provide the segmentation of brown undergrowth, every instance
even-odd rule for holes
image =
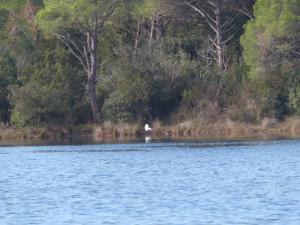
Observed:
[[[205,138],[206,139],[222,138],[226,139],[243,138],[275,138],[279,137],[292,138],[296,138],[300,137],[300,118],[289,118],[282,122],[278,122],[273,119],[264,119],[258,124],[252,124],[233,122],[231,120],[227,119],[210,124],[203,121],[187,121],[171,125],[164,125],[159,121],[154,121],[152,124],[153,130],[151,135],[155,138],[163,138],[178,139],[182,138],[199,139]],[[10,141],[33,140],[33,139],[40,140],[61,140],[71,138],[93,141],[97,142],[106,139],[133,139],[145,135],[143,129],[143,125],[122,123],[116,124],[110,122],[106,122],[101,125],[94,125],[90,124],[72,127],[64,127],[30,128],[17,129],[4,125],[0,125],[0,142]]]
[[[235,138],[271,138],[282,137],[291,138],[300,137],[300,118],[290,118],[282,122],[278,122],[273,119],[266,119],[262,120],[260,124],[253,124],[234,122],[230,120],[224,120],[213,123],[206,123],[202,121],[187,121],[173,125],[158,128],[157,130],[154,126],[154,136],[167,136],[173,138],[226,138],[230,139]]]

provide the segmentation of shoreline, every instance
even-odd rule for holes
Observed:
[[[203,124],[190,121],[167,126],[163,126],[157,121],[153,123],[153,130],[151,136],[152,140],[216,140],[253,139],[257,140],[280,139],[293,139],[300,138],[300,118],[290,118],[285,121],[280,123],[276,123],[269,120],[256,125],[250,124],[235,123],[230,121],[222,121],[212,124]],[[129,124],[114,124],[107,122],[101,125],[92,125],[92,124],[69,127],[55,126],[57,127],[27,128],[17,129],[2,125],[0,132],[0,146],[7,145],[16,145],[40,143],[66,144],[71,143],[109,143],[128,142],[138,140],[143,140],[145,136],[142,126]]]

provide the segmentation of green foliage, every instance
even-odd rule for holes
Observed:
[[[5,55],[0,55],[0,122],[9,122],[9,115],[11,108],[10,103],[8,99],[8,97],[10,93],[8,89],[9,85],[13,85],[16,81],[17,77],[17,69],[15,63],[15,62],[11,56],[7,54],[3,54]]]
[[[290,113],[295,115],[300,116],[300,68],[299,68],[293,72],[289,78],[289,94],[288,92],[289,99],[288,103],[289,105]]]
[[[79,122],[81,115],[79,114],[84,112],[85,105],[84,96],[85,91],[83,75],[78,70],[78,69],[70,65],[70,55],[68,55],[64,49],[59,46],[53,50],[43,51],[44,56],[40,56],[39,60],[36,65],[32,65],[32,77],[21,86],[17,85],[11,87],[12,96],[11,97],[11,101],[14,106],[11,122],[16,126],[35,125],[66,123],[70,123]]]
[[[43,4],[43,0],[0,0],[0,11],[5,10],[5,11],[9,11],[10,13],[20,11],[26,4],[30,3],[35,7],[41,7]]]
[[[191,61],[189,67],[186,73],[187,81],[186,89],[183,92],[183,97],[180,108],[179,118],[183,119],[187,119],[191,118],[214,122],[230,107],[239,105],[245,80],[245,73],[243,65],[236,62],[226,71],[221,71],[216,67],[212,66],[208,66],[204,63],[197,61]],[[241,117],[236,115],[235,117]]]
[[[110,94],[108,99],[104,102],[103,111],[104,119],[109,121],[118,122],[131,122],[136,120],[143,116],[146,116],[148,112],[146,107],[147,107],[149,99],[148,98],[148,94],[146,89],[148,84],[143,80],[135,77],[133,78],[129,78],[124,81],[120,85],[115,91]]]
[[[106,20],[97,42],[97,57],[99,66],[97,81],[97,99],[103,120],[118,122],[149,122],[158,119],[168,122],[199,118],[206,122],[216,122],[220,117],[247,123],[258,123],[263,117],[275,117],[280,120],[289,115],[300,115],[300,56],[300,0],[257,0],[254,9],[254,18],[244,26],[249,17],[240,15],[236,8],[248,9],[251,16],[253,0],[241,1],[225,1],[223,13],[234,18],[235,38],[240,39],[240,43],[226,44],[226,54],[230,56],[225,69],[221,70],[215,66],[214,53],[211,49],[212,43],[208,40],[208,36],[214,36],[213,31],[198,14],[192,14],[182,1],[156,0],[121,0],[111,19]],[[113,1],[109,0],[32,0],[34,12],[38,11],[33,23],[27,0],[0,1],[0,122],[10,122],[15,126],[39,126],[53,124],[75,124],[86,123],[92,120],[92,114],[88,102],[86,66],[81,66],[73,55],[58,41],[50,38],[54,34],[70,35],[78,48],[74,51],[81,56],[86,50],[89,57],[91,51],[83,46],[87,41],[86,29],[95,24],[96,18],[104,18]],[[198,1],[197,6],[207,8],[203,1]],[[84,62],[90,61],[83,57]]]
[[[51,33],[59,29],[63,29],[69,27],[71,22],[72,23],[75,19],[75,12],[71,11],[70,11],[72,7],[72,2],[69,1],[67,2],[59,0],[54,0],[56,1],[50,0],[43,1],[45,5],[44,9],[40,10],[36,18],[37,20],[38,25],[42,28],[43,31]]]
[[[136,120],[141,121],[147,121],[158,118],[161,119],[165,119],[178,105],[181,98],[181,93],[185,83],[184,78],[181,74],[177,74],[179,69],[182,70],[184,66],[178,63],[174,62],[174,58],[166,55],[160,51],[156,51],[149,55],[146,49],[140,49],[137,56],[132,58],[128,53],[124,53],[116,63],[116,67],[112,83],[115,84],[109,96],[105,101],[102,111],[106,120],[115,121],[131,122]]]
[[[129,62],[123,61],[128,57],[123,56],[117,64],[118,66],[113,74],[114,78],[112,80],[114,83],[111,92],[108,97],[105,101],[102,110],[105,120],[109,120],[115,122],[131,122],[135,120],[140,119],[147,115],[149,112],[147,108],[149,101],[149,97],[151,82],[152,77],[148,74],[144,74],[143,68],[141,71],[134,70],[136,65]],[[119,67],[120,63],[122,67]]]
[[[290,108],[292,113],[295,115],[300,116],[300,86],[298,83],[298,86],[294,88],[296,89],[291,89],[289,93],[289,108]]]
[[[44,8],[38,12],[36,19],[38,24],[43,31],[47,33],[51,33],[56,32],[61,30],[70,29],[70,27],[75,28],[76,24],[81,23],[85,24],[87,21],[93,27],[96,15],[100,18],[106,17],[107,9],[112,6],[110,0],[75,0],[71,1],[59,0],[44,0]]]
[[[26,2],[26,0],[8,0],[10,1],[4,0],[0,0],[0,10],[1,8],[4,9],[12,10],[17,9],[24,5]]]
[[[279,1],[275,0],[266,1],[262,0],[257,0],[254,8],[255,20],[250,21],[245,28],[245,33],[241,40],[242,45],[244,49],[244,56],[245,62],[249,68],[251,77],[256,78],[260,76],[265,76],[268,71],[278,64],[286,60],[290,60],[295,57],[293,54],[293,46],[295,39],[298,43],[300,37],[299,26],[300,17],[299,13],[300,9],[300,0],[283,0]]]
[[[4,30],[8,19],[9,13],[8,11],[4,9],[0,9],[0,31],[3,31]]]
[[[133,12],[137,15],[142,16],[146,16],[144,17],[150,16],[150,15],[153,11],[158,10],[158,0],[135,0],[134,3],[134,8]]]
[[[300,45],[300,34],[299,30],[300,18],[300,0],[284,0],[280,1],[272,0],[268,1],[258,0],[254,8],[255,20],[250,21],[245,28],[245,33],[241,40],[244,50],[244,60],[249,69],[250,78],[262,86],[261,98],[263,99],[263,104],[262,111],[265,116],[271,116],[281,119],[286,115],[292,114],[297,112],[297,86],[299,83],[291,83],[290,80],[295,80],[295,72],[299,66],[300,58],[297,52]]]

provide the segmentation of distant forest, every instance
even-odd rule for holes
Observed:
[[[181,121],[202,121],[213,123],[223,118],[238,122],[255,124],[266,118],[272,118],[279,121],[292,116],[300,116],[300,0],[128,0],[0,0],[0,123],[7,124],[15,127],[65,125],[74,125],[110,121],[114,123],[143,123],[158,120],[167,123],[177,123]]]

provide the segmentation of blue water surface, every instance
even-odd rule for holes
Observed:
[[[18,147],[0,147],[0,225],[99,225],[103,224],[138,225],[254,225],[300,225],[300,141],[294,140],[273,141],[187,142],[165,142],[120,144]]]

